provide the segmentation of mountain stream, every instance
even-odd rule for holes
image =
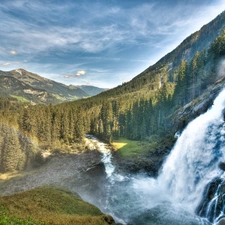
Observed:
[[[156,179],[150,177],[144,174],[134,175],[123,175],[116,172],[115,167],[112,163],[112,156],[111,151],[106,144],[102,143],[92,136],[87,137],[95,142],[95,146],[102,154],[102,161],[105,167],[106,179],[104,183],[101,187],[101,193],[98,197],[91,199],[85,196],[82,196],[96,205],[105,213],[111,214],[117,221],[123,224],[146,225],[162,225],[166,224],[181,225],[218,224],[220,225],[225,224],[225,163],[225,125],[224,121],[225,95],[224,89],[215,100],[213,105],[206,113],[201,115],[190,123],[178,138],[176,143],[170,154],[165,161],[161,169],[160,174]]]

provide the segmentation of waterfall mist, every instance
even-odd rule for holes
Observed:
[[[148,223],[141,222],[143,224],[158,224],[149,215],[153,212],[160,215],[159,219],[163,217],[162,211],[168,215],[165,219],[165,224],[170,221],[171,209],[174,214],[177,210],[176,216],[186,215],[185,219],[177,221],[177,224],[193,224],[208,224],[207,220],[195,216],[195,211],[202,199],[204,190],[208,183],[216,177],[222,176],[224,172],[219,168],[219,164],[225,161],[225,128],[223,112],[225,105],[225,90],[223,90],[215,100],[213,105],[206,113],[201,115],[190,123],[180,136],[170,154],[165,161],[161,169],[160,175],[156,179],[143,175],[133,175],[125,177],[121,175],[112,172],[108,177],[103,190],[100,202],[94,201],[103,211],[110,213],[116,218],[122,218],[124,222],[130,222],[136,224],[141,224],[137,219],[141,214],[144,219],[148,214]],[[105,157],[103,152],[103,163]],[[105,198],[104,207],[102,204]],[[159,224],[163,224],[162,220]]]
[[[148,198],[142,200],[145,206],[150,207],[163,201],[167,201],[188,211],[194,213],[203,196],[203,192],[208,183],[214,179],[214,178],[223,176],[224,172],[219,167],[220,163],[225,161],[225,128],[223,111],[225,106],[225,90],[223,90],[215,100],[213,105],[205,114],[201,115],[190,123],[178,139],[173,149],[165,162],[157,179],[145,178],[139,178],[134,181],[134,187],[143,194],[147,194]]]

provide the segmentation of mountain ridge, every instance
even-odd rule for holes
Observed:
[[[157,86],[161,80],[157,75],[161,74],[160,69],[164,69],[166,65],[167,66],[166,70],[170,70],[176,67],[178,67],[182,60],[191,61],[195,53],[208,49],[210,45],[214,40],[221,32],[225,27],[225,10],[213,20],[207,24],[201,27],[201,29],[193,33],[183,40],[175,49],[168,53],[160,59],[155,63],[147,68],[129,81],[125,83],[107,91],[103,94],[113,95],[118,92],[118,96],[124,92],[134,92],[139,90],[144,87],[145,87],[150,83],[154,83],[157,79]],[[138,85],[133,84],[136,82]]]
[[[135,77],[130,81],[86,100],[81,100],[79,104],[87,106],[90,105],[90,111],[100,112],[92,119],[99,124],[90,128],[90,132],[98,135],[102,138],[109,141],[119,136],[126,137],[137,140],[147,140],[152,136],[158,135],[161,136],[168,132],[174,135],[174,129],[167,131],[169,122],[166,120],[172,116],[178,109],[198,98],[206,90],[216,83],[222,77],[218,77],[218,66],[225,52],[225,40],[225,30],[225,10],[212,21],[204,26],[198,31],[189,36],[175,49],[163,57],[157,62]],[[182,118],[184,124],[186,125],[185,118]],[[92,107],[94,102],[96,108]],[[179,125],[174,127],[183,127]],[[222,84],[225,81],[221,80]],[[176,121],[180,124],[183,123]]]
[[[75,100],[92,96],[91,93],[87,93],[78,86],[72,85],[67,86],[67,85],[42,77],[39,75],[25,70],[20,68],[21,69],[17,69],[9,71],[0,71],[0,75],[1,87],[0,95],[5,97],[14,96],[20,97],[24,98],[26,102],[30,101],[37,104],[39,103],[46,104],[57,104],[62,102]],[[96,88],[99,92],[104,89]]]
[[[34,136],[39,142],[48,145],[59,143],[68,145],[82,139],[87,133],[93,134],[106,142],[112,143],[113,141],[122,137],[133,140],[147,143],[145,147],[153,159],[156,154],[161,160],[168,153],[175,140],[174,135],[178,130],[181,132],[189,122],[209,107],[218,92],[224,84],[224,79],[219,80],[221,84],[213,95],[210,92],[221,77],[217,76],[218,65],[225,55],[225,30],[223,31],[225,23],[225,12],[207,26],[200,30],[198,43],[205,42],[207,47],[200,52],[193,46],[191,41],[195,36],[191,35],[176,48],[173,52],[179,54],[174,59],[188,50],[192,45],[193,57],[188,60],[180,58],[177,66],[171,65],[171,60],[165,61],[164,58],[160,60],[154,65],[142,76],[135,78],[131,81],[118,87],[99,94],[91,98],[87,98],[72,102],[68,102],[48,107],[31,107],[26,110],[22,109],[14,122],[22,121],[21,116],[28,119],[16,126],[24,132]],[[209,44],[204,32],[208,33],[210,32],[221,33]],[[210,96],[210,101],[201,105],[202,99],[206,98]],[[45,128],[36,126],[38,124],[46,124]],[[204,109],[198,110],[204,104]],[[7,120],[7,115],[4,115],[4,120]],[[184,114],[179,116],[184,109]],[[171,59],[171,54],[167,58]]]

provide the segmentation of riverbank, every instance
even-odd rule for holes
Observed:
[[[63,196],[55,196],[55,188],[58,188],[66,190],[70,190],[71,197],[73,200],[73,195],[78,192],[78,194],[83,196],[92,194],[93,196],[97,196],[99,191],[99,185],[105,182],[106,176],[104,166],[101,161],[101,153],[94,149],[92,150],[88,150],[80,154],[62,154],[50,155],[43,166],[35,170],[13,173],[1,174],[0,179],[1,184],[0,189],[0,196],[10,196],[5,198],[13,199],[14,194],[19,193],[26,195],[34,190],[38,187],[44,191],[43,187],[50,186],[53,188],[49,193],[50,197],[53,194],[59,201],[63,200]],[[102,216],[94,217],[89,214],[89,210],[87,210],[88,217],[86,218],[81,215],[77,216],[71,215],[63,215],[66,219],[77,222],[72,223],[64,221],[63,223],[50,223],[53,224],[82,224],[99,225],[116,224],[111,216],[105,216],[105,214],[101,213]],[[46,202],[46,200],[40,196],[39,200],[37,202],[31,195],[30,204],[24,205],[19,213],[32,217],[32,222],[26,224],[32,224],[34,218],[35,224],[41,224],[41,218],[30,213],[30,209],[31,205],[36,205],[42,202]],[[5,219],[7,225],[10,220],[15,220],[18,224],[22,224],[23,220],[27,222],[26,218],[22,218],[12,210],[10,211],[14,206],[13,200],[11,203],[6,206],[3,210],[7,215]],[[40,205],[40,213],[43,211],[46,215],[49,213],[54,217],[55,217],[50,211],[46,214],[46,210],[44,206],[43,210]],[[49,199],[49,204],[55,206],[54,199]],[[86,197],[86,201],[90,202],[92,200],[88,197]],[[44,220],[44,224],[48,224],[49,220]],[[61,218],[62,214],[59,213],[58,218]],[[19,206],[18,202],[15,207]],[[84,202],[83,205],[88,204]],[[0,214],[2,212],[0,208]],[[69,214],[73,214],[71,211]],[[85,214],[85,209],[83,211]],[[55,215],[57,215],[56,211]]]
[[[129,173],[135,174],[140,173],[145,173],[152,177],[157,177],[160,169],[166,157],[170,152],[174,144],[176,139],[172,136],[167,136],[160,139],[158,138],[151,142],[152,143],[129,140],[123,138],[118,140],[112,143],[112,149],[113,147],[112,153],[113,155],[112,160],[118,172],[126,174]]]

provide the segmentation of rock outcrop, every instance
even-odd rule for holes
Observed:
[[[214,100],[222,89],[224,88],[225,78],[221,78],[221,79],[217,81],[214,85],[209,86],[208,89],[203,92],[200,96],[184,106],[171,115],[170,118],[172,122],[168,127],[171,130],[175,133],[177,131],[181,131],[186,127],[188,123],[197,117],[201,114],[205,113],[212,105]]]

